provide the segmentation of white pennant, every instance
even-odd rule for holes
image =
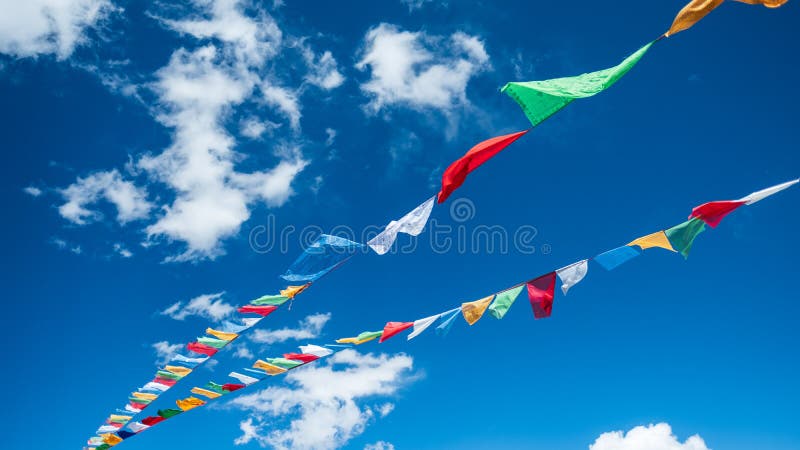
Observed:
[[[250,385],[255,383],[259,381],[257,378],[252,377],[235,372],[232,372],[228,375],[238,380],[242,383],[249,386]]]
[[[796,179],[791,181],[787,182],[774,186],[752,193],[741,199],[738,201],[743,201],[747,205],[751,205],[763,199],[788,188],[800,182],[800,179]]]
[[[386,254],[395,242],[398,233],[405,233],[415,237],[420,234],[428,220],[435,202],[436,196],[433,196],[397,221],[391,221],[382,232],[366,243],[378,254],[382,255]]]
[[[308,345],[300,346],[301,352],[305,354],[310,354],[321,358],[332,354],[333,352],[330,348],[323,347],[316,345],[310,344]]]
[[[132,422],[127,425],[128,430],[129,428],[133,433],[138,433],[150,427],[140,422]]]
[[[414,321],[413,330],[408,336],[406,340],[410,340],[418,335],[424,331],[436,321],[442,314],[438,314],[433,316],[428,317]]]
[[[583,260],[557,270],[556,273],[562,281],[562,287],[561,285],[562,292],[566,295],[568,290],[573,286],[580,282],[586,275],[588,271],[588,260]]]

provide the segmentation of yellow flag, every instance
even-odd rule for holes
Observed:
[[[171,372],[182,377],[187,375],[192,372],[192,369],[187,368],[182,366],[176,366],[168,365],[164,367],[164,370]]]
[[[135,392],[134,391],[131,395],[136,398],[138,398],[146,400],[154,400],[158,398],[158,395],[149,393]]]
[[[298,294],[302,292],[310,286],[310,283],[299,286],[290,286],[280,291],[280,295],[290,298],[294,298]]]
[[[490,304],[494,297],[494,294],[473,302],[462,303],[462,313],[466,321],[471,325],[477,322],[482,316]]]
[[[111,446],[114,446],[122,442],[123,440],[122,438],[114,434],[108,433],[102,435],[103,441],[106,445],[107,444]]]
[[[176,400],[176,403],[179,408],[184,411],[187,411],[200,406],[204,405],[206,402],[198,398],[194,397],[186,397],[188,398]]]
[[[287,371],[285,368],[279,367],[268,363],[262,360],[258,360],[252,367],[263,370],[268,373],[266,374],[273,375],[277,375],[283,373]]]
[[[631,246],[637,245],[643,250],[654,247],[663,248],[674,252],[675,251],[663,230],[649,235],[638,238],[626,245]]]
[[[221,395],[219,393],[204,389],[196,387],[195,387],[191,389],[191,393],[204,396],[210,399],[214,399],[220,397]]]
[[[668,37],[690,28],[714,9],[723,3],[724,0],[692,0],[681,10],[675,18],[672,25],[669,30],[664,36]],[[760,4],[770,8],[777,8],[784,4],[789,0],[736,0],[741,2],[756,5]]]
[[[239,336],[238,334],[234,333],[225,332],[219,331],[209,328],[207,328],[206,333],[219,339],[227,341],[231,341]]]

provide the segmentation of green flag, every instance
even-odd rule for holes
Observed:
[[[520,286],[497,294],[493,303],[489,307],[489,313],[497,319],[502,319],[514,302],[522,290],[524,286]]]
[[[184,411],[177,409],[164,409],[162,410],[158,410],[157,415],[166,419],[182,413]]]
[[[692,247],[693,242],[698,235],[705,230],[705,224],[701,219],[693,218],[683,223],[675,226],[666,230],[665,233],[669,241],[673,248],[687,258]]]
[[[163,378],[173,380],[178,380],[182,378],[183,376],[174,373],[170,371],[164,370],[160,370],[157,372],[157,376]]]
[[[268,296],[263,296],[250,302],[250,304],[260,306],[268,305],[279,306],[285,303],[290,298],[280,295],[266,295]]]
[[[229,392],[224,390],[222,385],[213,382],[209,382],[202,388],[204,389],[218,393],[223,395],[228,393]]]
[[[298,366],[304,363],[301,361],[292,360],[284,358],[267,358],[265,361],[272,365],[287,369],[291,369]]]
[[[655,42],[651,42],[646,45],[630,56],[617,66],[607,69],[575,76],[541,81],[521,82],[511,82],[506,84],[501,91],[506,93],[518,103],[529,120],[534,127],[576,99],[592,96],[608,88],[615,83],[631,69],[644,55]]]
[[[213,338],[203,337],[199,337],[196,342],[218,349],[225,347],[229,341]]]

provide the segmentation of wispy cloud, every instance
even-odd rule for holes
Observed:
[[[180,344],[172,344],[167,341],[160,341],[153,344],[152,345],[157,357],[157,364],[162,365],[166,364],[172,357],[184,348],[184,345]]]
[[[22,189],[27,194],[33,197],[38,197],[40,196],[44,193],[41,189],[34,186],[29,186]]]
[[[197,316],[215,321],[219,321],[229,316],[235,311],[235,307],[227,303],[222,300],[223,293],[201,295],[196,297],[187,302],[177,302],[161,312],[160,314],[168,316],[176,320],[182,320],[192,316]]]
[[[283,342],[290,340],[313,339],[318,337],[326,323],[331,319],[331,313],[318,313],[308,316],[299,322],[297,327],[293,328],[288,327],[274,330],[268,330],[256,329],[250,335],[251,342],[269,344]]]

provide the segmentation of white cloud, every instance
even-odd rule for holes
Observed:
[[[43,191],[39,188],[33,186],[29,186],[22,189],[27,194],[33,197],[38,197],[42,195]]]
[[[59,249],[69,251],[75,254],[82,254],[83,250],[80,245],[72,244],[61,238],[53,237],[48,241]]]
[[[18,57],[34,57],[44,54],[54,54],[60,59],[68,58],[77,46],[87,42],[87,29],[98,27],[115,9],[111,1],[107,0],[0,0],[0,52]]]
[[[337,135],[337,131],[334,129],[330,128],[326,128],[325,131],[327,137],[326,138],[325,145],[328,147],[332,146],[335,141],[335,139]]]
[[[379,441],[371,444],[367,444],[364,448],[364,450],[395,450],[395,449],[394,445],[388,442],[383,441]]]
[[[255,117],[249,117],[240,122],[240,134],[251,139],[259,139],[266,133],[270,135],[281,125],[267,120],[260,120]]]
[[[157,358],[157,364],[162,365],[166,364],[172,357],[184,348],[184,344],[172,344],[167,341],[161,341],[153,344],[152,343],[152,347],[155,351]]]
[[[332,90],[342,85],[345,79],[338,69],[338,64],[330,51],[325,51],[320,55],[315,55],[308,47],[304,47],[303,54],[307,64],[311,71],[306,77],[307,81],[325,90]]]
[[[133,256],[133,253],[124,246],[123,244],[119,243],[115,243],[113,246],[114,251],[122,257],[125,258],[129,258]]]
[[[219,321],[229,316],[235,311],[235,307],[225,302],[221,298],[224,293],[217,293],[197,296],[186,303],[178,301],[160,313],[176,320],[183,320],[188,317],[193,316],[198,316],[215,321]]]
[[[424,6],[429,3],[431,3],[435,0],[399,0],[408,7],[410,13],[411,12],[421,9]],[[446,2],[440,2],[442,3],[446,5]]]
[[[699,435],[691,436],[682,444],[672,432],[671,426],[666,423],[652,425],[635,427],[626,433],[622,431],[614,431],[601,434],[589,448],[589,450],[709,450],[704,441]]]
[[[331,313],[318,313],[308,316],[299,322],[297,328],[286,328],[271,330],[255,329],[250,335],[251,342],[269,344],[283,342],[291,340],[313,339],[318,337],[326,323],[331,319]]]
[[[254,355],[246,345],[242,344],[239,344],[235,346],[234,356],[239,358],[251,360],[254,359]]]
[[[362,91],[371,98],[367,107],[372,113],[393,105],[406,106],[415,109],[435,109],[447,113],[457,107],[469,104],[466,94],[467,84],[473,76],[489,67],[489,57],[485,50],[483,42],[476,37],[460,32],[453,33],[450,37],[432,36],[422,32],[401,31],[397,26],[383,23],[368,31],[365,37],[363,54],[356,66],[359,70],[370,70],[370,79],[361,85]]]
[[[84,225],[101,217],[100,212],[87,208],[103,199],[113,204],[117,210],[117,220],[121,225],[133,220],[146,218],[153,206],[147,199],[147,193],[146,189],[138,187],[131,182],[123,179],[120,173],[115,168],[114,170],[94,173],[84,178],[78,178],[76,182],[59,191],[66,201],[58,209],[61,216],[73,223],[80,225]]]
[[[235,442],[238,446],[252,442],[280,449],[327,449],[341,447],[354,437],[361,434],[370,421],[377,419],[388,408],[384,405],[378,406],[369,403],[378,397],[395,395],[401,387],[413,380],[413,359],[407,355],[363,354],[351,349],[346,349],[326,359],[326,363],[307,367],[289,373],[285,379],[289,387],[270,387],[259,392],[237,398],[230,403],[234,407],[250,412],[250,417],[239,424],[243,434]]]
[[[276,108],[289,120],[291,128],[299,131],[301,114],[299,102],[297,95],[289,90],[283,87],[268,83],[264,83],[261,87],[261,92],[264,100],[267,104]]]

